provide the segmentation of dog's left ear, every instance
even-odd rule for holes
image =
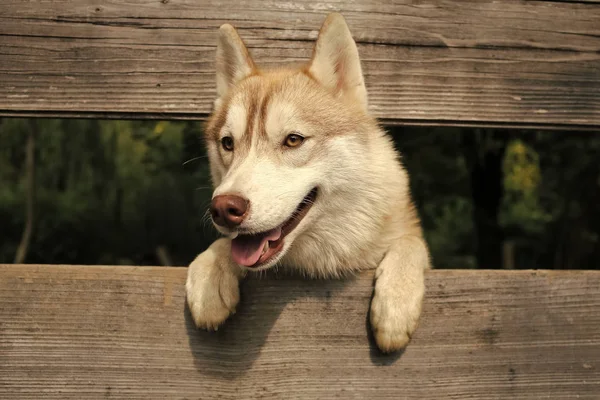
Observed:
[[[344,18],[339,13],[332,13],[326,19],[321,28],[309,67],[309,73],[323,85],[331,90],[337,95],[349,97],[360,104],[366,111],[368,102],[358,51]]]
[[[233,26],[224,23],[219,29],[216,58],[217,97],[216,104],[225,96],[229,89],[239,81],[253,73],[256,69],[255,64],[242,40]]]

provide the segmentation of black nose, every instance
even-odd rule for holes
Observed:
[[[246,217],[249,206],[249,201],[246,199],[236,195],[220,195],[213,198],[210,209],[212,218],[215,223],[220,226],[231,228],[237,227],[243,222]]]

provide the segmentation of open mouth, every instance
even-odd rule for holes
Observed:
[[[246,234],[241,234],[232,240],[231,254],[234,262],[249,268],[257,268],[269,262],[280,252],[283,247],[285,237],[294,230],[307,213],[315,201],[317,194],[317,188],[313,188],[300,203],[289,219],[285,221],[282,225],[268,231],[250,235]]]

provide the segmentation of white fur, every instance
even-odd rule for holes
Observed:
[[[249,214],[240,227],[243,231],[258,232],[270,230],[285,222],[312,188],[319,187],[318,198],[300,223],[284,240],[284,247],[277,257],[260,269],[266,269],[278,262],[313,277],[338,277],[357,271],[376,268],[376,283],[371,309],[371,322],[377,344],[382,351],[393,351],[405,347],[418,323],[424,291],[424,270],[429,267],[429,255],[410,197],[408,177],[390,140],[366,113],[367,98],[355,44],[342,17],[334,13],[326,21],[321,31],[309,70],[321,87],[299,73],[274,73],[246,78],[233,77],[227,91],[219,93],[220,98],[231,95],[227,103],[218,104],[216,108],[226,107],[226,121],[218,135],[218,140],[226,135],[232,136],[237,146],[233,152],[226,152],[214,138],[208,140],[208,152],[216,195],[235,193],[249,199]],[[230,238],[217,241],[190,265],[187,285],[188,301],[194,320],[199,327],[216,328],[233,312],[239,300],[238,283],[248,269],[233,264],[230,254]],[[243,71],[254,62],[238,55],[248,55],[240,39],[227,28],[220,40],[220,57],[241,64],[226,71]],[[260,112],[250,116],[252,126],[248,127],[249,99],[260,103],[275,85],[262,122]],[[282,145],[287,135],[296,131],[306,138],[301,146],[289,149]],[[242,143],[249,128],[252,136],[244,149]],[[223,228],[218,229],[225,234],[237,234]],[[231,76],[221,70],[216,76]]]

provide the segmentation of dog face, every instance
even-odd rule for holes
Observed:
[[[220,28],[217,56],[217,98],[214,112],[207,124],[206,140],[212,176],[215,187],[211,209],[213,220],[219,232],[232,237],[232,259],[239,265],[257,270],[269,268],[282,258],[297,237],[310,230],[323,214],[335,213],[336,204],[326,199],[341,188],[351,187],[356,162],[349,162],[361,156],[368,134],[361,129],[371,121],[366,112],[367,98],[357,49],[343,18],[337,14],[329,16],[322,27],[310,63],[304,68],[267,71],[259,71],[233,27],[225,25]]]

